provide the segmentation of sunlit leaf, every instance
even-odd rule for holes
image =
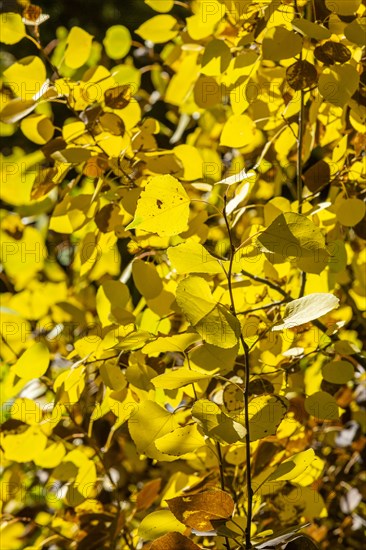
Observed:
[[[282,321],[275,325],[271,330],[282,330],[292,328],[301,325],[318,318],[335,309],[339,306],[339,299],[334,295],[327,293],[313,293],[290,302],[286,306]]]
[[[138,201],[134,219],[132,223],[128,225],[126,229],[138,228],[156,233],[160,236],[165,236],[176,235],[188,228],[189,204],[189,198],[182,185],[173,177],[169,175],[152,177],[142,192]]]
[[[20,41],[26,35],[26,31],[25,26],[20,15],[16,13],[7,12],[0,15],[1,35],[0,41],[3,43],[12,45]]]
[[[218,442],[226,444],[232,444],[245,438],[246,431],[243,425],[226,415],[225,414],[218,405],[207,399],[201,399],[196,401],[192,409],[192,416],[203,430],[204,434]]]
[[[93,36],[80,27],[74,26],[68,35],[66,43],[66,49],[64,58],[64,62],[69,68],[76,69],[85,64],[89,57],[91,50]]]
[[[30,380],[44,375],[47,370],[49,364],[50,356],[48,348],[42,343],[40,342],[35,344],[26,350],[12,368],[13,371],[16,375],[25,380]]]

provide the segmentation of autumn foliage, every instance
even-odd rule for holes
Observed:
[[[365,138],[365,73],[363,69],[366,10],[361,0],[145,0],[151,15],[137,28],[128,29],[117,19],[100,42],[80,26],[59,27],[53,41],[45,44],[42,31],[52,22],[39,7],[21,0],[1,16],[3,46],[0,130],[5,142],[2,156],[1,215],[1,331],[3,364],[1,453],[3,466],[2,499],[2,550],[68,549],[171,550],[275,548],[288,549],[360,549],[365,525],[365,401],[366,273]]]

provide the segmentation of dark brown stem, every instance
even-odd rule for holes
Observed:
[[[245,531],[245,550],[252,548],[251,539],[251,527],[253,511],[253,492],[252,487],[251,464],[250,437],[249,408],[249,388],[250,376],[249,353],[249,347],[240,331],[240,339],[244,352],[245,371],[243,392],[244,402],[244,425],[246,430],[245,439],[246,461],[246,484],[248,504],[247,505],[247,523]],[[231,304],[231,313],[237,318],[234,298],[232,288],[232,272],[234,257],[236,251],[232,236],[231,230],[226,211],[227,199],[226,194],[224,197],[224,204],[223,215],[230,243],[230,256],[228,274],[227,273],[228,287]]]

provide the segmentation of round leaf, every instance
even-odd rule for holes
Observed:
[[[302,39],[298,34],[293,31],[290,31],[283,27],[277,27],[273,26],[267,31],[262,44],[263,58],[275,61],[280,61],[284,59],[288,59],[297,55],[301,52],[302,46]]]
[[[125,26],[121,25],[114,25],[108,29],[105,37],[103,41],[104,46],[107,54],[111,59],[121,59],[125,57],[128,53],[130,49],[132,41],[130,32]]]
[[[287,81],[292,88],[297,91],[312,87],[317,83],[317,73],[316,69],[314,65],[305,60],[299,60],[286,69],[286,77]]]
[[[322,374],[325,381],[336,384],[345,384],[349,381],[353,379],[354,375],[354,368],[352,364],[348,361],[341,360],[339,361],[333,361],[327,364],[322,367]]]
[[[1,27],[0,42],[11,45],[16,43],[20,41],[26,35],[26,31],[25,26],[20,15],[16,13],[7,12],[0,14],[0,25]]]
[[[337,403],[334,397],[328,393],[323,391],[319,391],[305,399],[304,406],[307,413],[316,418],[322,420],[338,420],[339,416],[338,407]]]
[[[366,212],[366,206],[365,202],[360,199],[356,198],[348,198],[340,201],[337,205],[337,209],[336,214],[338,222],[347,227],[352,227],[358,224],[363,218]]]

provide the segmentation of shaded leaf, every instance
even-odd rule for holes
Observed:
[[[192,541],[180,533],[176,532],[172,532],[165,535],[153,541],[150,547],[150,550],[172,550],[173,548],[178,550],[200,550],[200,547],[198,546]]]
[[[311,63],[305,60],[299,60],[287,68],[286,73],[286,78],[289,85],[296,91],[305,89],[314,86],[317,82],[317,72],[315,66]]]
[[[212,521],[222,520],[224,521],[231,517],[234,510],[234,503],[230,495],[220,490],[211,490],[200,493],[173,498],[166,501],[170,510],[179,521],[190,527],[199,531],[204,531],[216,529]]]

